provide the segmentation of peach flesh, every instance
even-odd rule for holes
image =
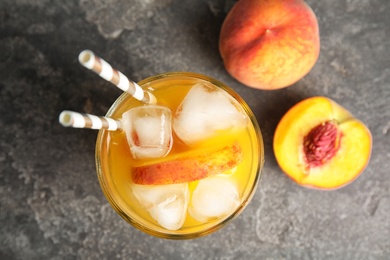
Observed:
[[[320,189],[330,190],[340,188],[354,181],[364,170],[369,163],[372,146],[372,137],[370,131],[362,122],[355,118],[347,110],[331,100],[327,98],[318,96],[306,99],[293,106],[282,118],[278,124],[275,132],[273,144],[274,152],[276,160],[283,172],[298,184],[302,186]],[[326,153],[313,150],[318,148],[327,149]],[[314,156],[323,154],[317,158]],[[328,136],[330,131],[331,137]]]

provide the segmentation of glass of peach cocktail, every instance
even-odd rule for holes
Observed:
[[[121,95],[105,115],[122,121],[124,131],[99,130],[96,146],[96,161],[98,178],[103,191],[113,208],[128,222],[139,229],[154,236],[173,239],[189,239],[209,234],[221,228],[242,211],[253,196],[259,180],[264,157],[263,150],[263,141],[257,121],[247,105],[236,93],[222,83],[203,75],[191,73],[173,72],[150,77],[138,83],[144,90],[153,94],[157,101],[157,105],[145,105],[125,93]]]

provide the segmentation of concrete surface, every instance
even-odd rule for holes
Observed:
[[[318,16],[321,35],[321,53],[317,64],[307,76],[289,88],[270,92],[247,88],[230,77],[225,70],[218,52],[218,35],[223,19],[235,1],[211,0],[192,1],[174,0],[76,0],[64,1],[42,0],[0,0],[0,259],[344,259],[390,259],[390,54],[390,2],[379,0],[349,0],[307,1]],[[135,81],[159,73],[178,70],[204,73],[228,84],[244,97],[254,112],[261,126],[265,141],[266,162],[261,183],[252,201],[245,211],[227,227],[207,237],[185,241],[171,241],[151,237],[130,226],[113,211],[102,193],[95,173],[94,150],[97,131],[64,128],[58,124],[58,114],[65,109],[103,115],[121,92],[78,64],[77,57],[82,49],[91,49]],[[374,143],[370,164],[361,177],[347,187],[331,192],[306,189],[298,186],[285,176],[277,166],[272,149],[272,138],[277,123],[285,112],[298,101],[314,95],[325,95],[342,104],[371,129]]]

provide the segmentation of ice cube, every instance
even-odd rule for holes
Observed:
[[[178,230],[184,223],[187,211],[189,199],[189,195],[188,184],[184,183],[182,184],[156,185],[142,185],[132,184],[131,187],[134,195],[140,204],[148,211],[152,218],[158,222],[163,227],[169,230]]]
[[[147,158],[157,158],[162,157],[168,154],[172,146],[172,113],[170,109],[166,107],[154,105],[146,105],[132,108],[122,115],[122,120],[123,126],[130,149],[131,152],[134,158],[138,159]]]
[[[228,216],[235,211],[240,204],[239,194],[235,184],[227,178],[220,175],[217,175],[206,179],[200,180],[198,184],[193,192],[188,211],[192,217],[201,222],[206,222],[207,220],[221,218]]]
[[[190,90],[178,108],[174,117],[173,128],[178,137],[184,142],[189,145],[213,136],[224,130],[227,130],[241,127],[246,125],[247,121],[247,117],[238,102],[223,90],[206,83],[196,83]]]

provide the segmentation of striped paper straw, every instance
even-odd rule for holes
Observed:
[[[112,131],[121,130],[122,126],[120,121],[107,117],[102,117],[88,114],[84,114],[72,111],[65,110],[61,113],[59,117],[59,121],[63,126],[68,127],[80,128],[101,129],[106,129]]]
[[[131,95],[138,100],[147,104],[155,104],[156,100],[155,96],[149,92],[145,91],[136,83],[128,79],[125,75],[118,71],[114,69],[104,60],[95,55],[91,50],[85,50],[80,53],[79,58],[79,62],[85,67],[93,71],[106,80],[109,81],[125,92],[129,93]]]

